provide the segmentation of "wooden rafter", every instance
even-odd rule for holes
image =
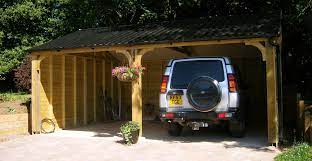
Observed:
[[[260,42],[267,41],[267,38],[250,38],[248,39],[240,39],[220,40],[199,41],[181,42],[162,43],[160,44],[152,44],[132,45],[126,45],[101,47],[91,48],[87,47],[81,48],[73,48],[58,50],[42,51],[38,51],[32,52],[32,55],[47,55],[65,53],[63,54],[75,53],[73,54],[80,53],[91,53],[95,52],[96,53],[106,51],[115,51],[126,50],[141,49],[162,48],[172,47],[191,46],[211,45],[232,44],[242,44],[256,42]]]
[[[192,51],[191,53],[190,47],[187,47],[184,46],[180,47],[168,47],[167,49],[173,50],[180,53],[185,54],[185,55],[190,57],[191,55],[192,57]]]

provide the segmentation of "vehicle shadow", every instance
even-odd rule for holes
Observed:
[[[213,143],[219,143],[223,145],[225,149],[238,148],[247,148],[252,149],[256,151],[264,151],[266,152],[271,151],[275,151],[267,145],[267,138],[264,131],[254,129],[246,133],[245,137],[241,138],[237,138],[231,137],[226,129],[220,127],[208,128],[204,128],[197,131],[193,131],[188,128],[184,128],[182,132],[181,136],[177,137],[169,136],[164,125],[159,122],[145,122],[143,126],[143,137],[150,140],[158,140],[166,142],[170,142],[175,143],[175,142],[186,143],[195,143],[199,142],[202,143],[206,142]]]

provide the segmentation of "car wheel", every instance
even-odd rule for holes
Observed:
[[[180,124],[176,123],[169,123],[168,134],[171,136],[180,136],[182,131],[182,127],[183,128]]]
[[[230,134],[231,134],[231,136],[239,138],[243,137],[245,133],[245,121],[241,120],[240,121],[236,120],[233,120],[229,121],[229,126],[228,126]]]

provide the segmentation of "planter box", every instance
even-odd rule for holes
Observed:
[[[29,134],[28,131],[28,114],[26,113],[22,113],[24,114],[16,114],[4,115],[0,115],[0,141],[3,140],[7,140],[4,138],[9,137],[12,135],[25,135]]]

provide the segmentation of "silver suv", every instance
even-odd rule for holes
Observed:
[[[195,57],[193,58],[173,59],[168,64],[162,79],[160,95],[160,117],[162,121],[168,123],[168,133],[173,136],[178,136],[182,133],[182,128],[187,126],[192,128],[194,130],[198,130],[202,127],[206,127],[221,124],[227,126],[231,135],[235,137],[242,137],[245,129],[244,110],[240,106],[239,102],[240,98],[237,79],[232,65],[230,61],[227,57]]]

